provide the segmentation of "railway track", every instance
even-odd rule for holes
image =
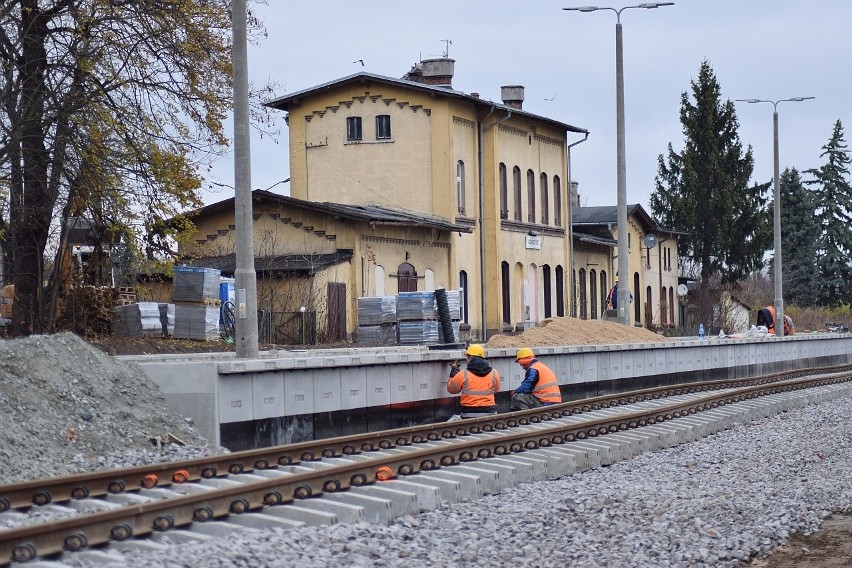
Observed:
[[[83,513],[47,523],[24,526],[0,532],[0,564],[24,562],[69,551],[73,552],[225,519],[232,523],[260,514],[269,517],[260,521],[283,526],[300,524],[273,513],[294,504],[314,502],[313,497],[346,493],[349,489],[369,486],[388,479],[400,479],[445,468],[540,449],[569,447],[589,440],[688,417],[742,401],[852,380],[852,368],[846,366],[790,372],[748,379],[671,386],[600,397],[486,418],[416,427],[243,452],[200,459],[0,486],[0,515],[25,515],[45,507],[65,507]]]

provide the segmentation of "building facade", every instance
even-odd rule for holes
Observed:
[[[632,297],[630,321],[635,325],[661,330],[678,327],[679,316],[677,288],[678,284],[677,245],[678,231],[662,227],[638,204],[628,205],[628,265],[630,272],[626,279],[619,278],[619,286],[629,286]],[[606,305],[606,297],[617,273],[617,241],[618,237],[617,210],[615,206],[575,207],[572,212],[575,247],[576,295],[578,317],[592,319],[599,317]],[[610,246],[608,259],[603,253],[605,246]]]
[[[469,325],[472,339],[531,326],[546,317],[568,315],[569,238],[567,148],[569,134],[587,134],[586,130],[523,111],[523,86],[506,86],[501,89],[501,104],[452,89],[454,60],[444,58],[421,61],[400,80],[363,72],[275,99],[266,105],[286,112],[289,129],[291,196],[302,200],[357,205],[372,204],[440,219],[471,231],[449,233],[448,261],[451,273],[440,283],[463,292],[463,320]],[[432,244],[412,241],[397,249],[370,256],[373,274],[355,274],[355,285],[369,295],[394,294],[404,289],[395,269],[406,260],[418,274],[437,269],[417,251]],[[418,290],[429,289],[426,280],[417,280]],[[361,255],[368,255],[366,243],[362,243]],[[356,263],[367,259],[356,255]]]

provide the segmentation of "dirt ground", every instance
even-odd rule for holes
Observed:
[[[825,521],[818,532],[809,536],[795,535],[784,545],[778,548],[775,553],[766,559],[753,561],[749,566],[756,568],[846,568],[852,565],[852,514],[837,513]]]
[[[495,335],[485,345],[492,348],[511,348],[533,346],[575,345],[653,342],[665,339],[661,336],[644,328],[628,327],[619,324],[597,320],[583,320],[572,318],[551,318],[542,321],[539,325],[518,335]],[[84,338],[87,342],[110,355],[133,355],[234,352],[235,345],[218,339],[204,341],[198,340],[155,337],[136,338],[123,336],[108,335]],[[290,345],[260,344],[258,348],[262,351],[274,349],[323,349],[354,346],[346,343],[312,345]]]

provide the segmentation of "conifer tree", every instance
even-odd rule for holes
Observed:
[[[816,215],[821,227],[821,236],[817,258],[820,281],[820,304],[830,306],[852,302],[852,270],[849,260],[852,249],[852,186],[848,180],[850,160],[841,121],[837,119],[830,139],[823,149],[821,157],[827,160],[823,166],[805,171],[813,177],[804,183],[812,187],[816,205]]]
[[[817,248],[821,233],[819,223],[814,214],[815,210],[814,195],[806,189],[796,168],[788,168],[780,175],[780,185],[783,287],[785,300],[789,303],[802,307],[811,307],[817,305],[819,296],[819,281],[817,267]]]
[[[667,157],[659,156],[655,190],[650,199],[651,210],[662,224],[686,232],[679,240],[678,254],[687,276],[700,279],[703,290],[709,289],[711,279],[718,279],[722,285],[732,285],[764,265],[763,255],[771,244],[772,226],[766,205],[769,183],[749,185],[754,166],[751,148],[744,150],[737,132],[738,124],[733,101],[721,101],[721,88],[709,63],[705,60],[700,67],[697,80],[691,81],[693,104],[688,93],[682,93],[680,119],[683,126],[684,149],[677,153],[669,143]]]

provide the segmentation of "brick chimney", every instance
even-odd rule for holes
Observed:
[[[522,111],[522,106],[524,99],[524,87],[520,85],[501,86],[501,99],[505,105]]]
[[[454,66],[455,60],[448,58],[436,58],[421,61],[423,81],[426,84],[451,88],[454,71]]]

